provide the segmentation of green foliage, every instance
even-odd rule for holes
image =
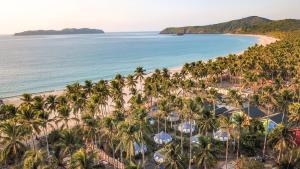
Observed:
[[[263,34],[273,32],[286,32],[298,30],[300,29],[300,20],[293,19],[289,19],[274,21],[264,18],[256,16],[251,16],[249,17],[240,19],[222,23],[204,26],[195,26],[179,27],[167,28],[160,32],[163,34],[170,34],[184,33],[188,34],[207,33],[238,33],[259,34],[259,33]]]

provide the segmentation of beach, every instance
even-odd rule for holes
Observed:
[[[269,36],[263,35],[259,35],[233,34],[227,34],[230,35],[249,36],[256,37],[258,38],[258,43],[256,44],[265,46],[276,41],[280,39],[277,39]],[[34,93],[33,96],[41,95],[42,96],[46,97],[50,95],[54,95],[59,96],[63,94],[64,94],[64,90],[55,90],[51,91],[37,93]],[[14,96],[16,97],[11,97],[2,99],[5,104],[12,104],[18,106],[21,102],[20,98],[22,97],[20,96]],[[182,67],[183,66],[179,66],[177,67],[169,68],[170,73],[172,74],[180,71]],[[126,87],[124,90],[125,96],[124,98],[126,102],[130,99],[129,91]],[[151,76],[152,73],[150,72],[144,77],[146,78],[147,76]],[[109,105],[112,106],[112,103],[109,99]],[[241,54],[244,52],[242,51],[237,53],[235,54]],[[138,87],[142,84],[137,84],[137,88],[140,88]],[[126,105],[125,106],[126,108]]]

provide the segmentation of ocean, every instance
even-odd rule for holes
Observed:
[[[228,54],[240,52],[244,50],[258,42],[258,38],[249,36],[213,34],[176,36],[174,35],[161,35],[157,32],[130,32],[128,33],[113,33],[82,35],[21,36],[10,36],[6,35],[0,36],[0,98],[10,97],[26,93],[33,93],[63,89],[67,84],[89,80],[97,81],[101,79],[109,80],[119,73],[123,75],[127,75],[133,72],[137,66],[141,66],[149,72],[157,68],[168,68],[177,67],[189,62],[201,60],[205,61],[220,56],[224,56]]]

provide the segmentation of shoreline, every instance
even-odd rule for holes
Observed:
[[[224,35],[235,36],[249,36],[258,38],[258,42],[255,44],[265,46],[269,44],[273,43],[279,40],[279,39],[270,36],[264,35],[245,34],[226,34]],[[63,94],[64,94],[65,90],[63,89],[59,90],[54,90],[46,91],[31,93],[33,97],[34,96],[42,96],[46,97],[50,95],[54,95],[59,96]],[[21,99],[21,95],[16,95],[18,96],[15,96],[0,98],[3,102],[5,104],[14,104],[12,105],[18,106],[21,102],[20,97]],[[183,65],[176,67],[172,67],[168,68],[170,73],[173,74],[177,72],[180,72]],[[125,92],[123,93],[126,93],[125,99],[126,103],[128,99],[129,101],[129,92],[127,88],[125,86]],[[145,77],[151,76],[153,72],[149,72],[147,73],[146,73]],[[242,51],[235,53],[235,54],[239,55],[244,53],[244,51]],[[142,84],[137,84],[137,86],[138,86]]]

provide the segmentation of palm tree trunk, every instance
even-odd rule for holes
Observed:
[[[267,129],[264,140],[263,153],[263,157],[264,159],[266,149],[267,137],[269,130],[268,131],[269,125],[269,121],[267,118]],[[267,112],[267,116],[269,116],[269,107],[268,105]]]
[[[47,124],[44,130],[46,139],[46,144],[47,152],[48,158],[50,154],[49,149],[48,135],[47,128]]]
[[[226,162],[225,160],[226,169],[227,169],[228,165],[227,167],[228,159],[228,151],[229,141],[229,137],[226,142]]]
[[[237,145],[237,149],[236,156],[237,162],[239,159],[239,153],[240,139],[240,135],[238,138]]]
[[[145,159],[144,148],[144,142],[142,138],[141,144],[142,143],[141,147],[142,153],[142,168],[145,168],[144,163],[145,163]],[[143,138],[143,134],[142,132],[142,136]]]
[[[191,169],[192,155],[192,128],[191,119],[189,119],[190,127],[190,133],[189,148],[189,169]]]
[[[167,132],[167,121],[165,116],[165,127],[164,125],[165,129],[165,132]]]
[[[160,131],[160,118],[158,116],[158,129],[157,127],[158,130],[158,134]]]
[[[181,135],[180,138],[181,136],[181,153],[183,156],[183,134],[182,130],[180,131]]]

